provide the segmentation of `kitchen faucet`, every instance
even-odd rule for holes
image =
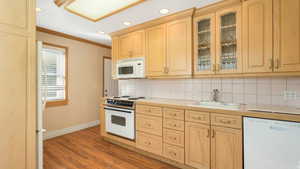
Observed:
[[[219,102],[219,93],[220,93],[218,89],[213,89],[212,96],[212,101],[215,102]]]

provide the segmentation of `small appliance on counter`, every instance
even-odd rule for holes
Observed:
[[[128,139],[133,140],[135,140],[135,100],[144,99],[144,97],[139,97],[121,96],[123,97],[118,97],[108,98],[106,101],[105,107],[104,108],[105,112],[106,132],[118,136]]]
[[[116,68],[117,68],[116,73],[117,71],[117,78],[120,79],[137,78],[145,78],[145,60],[142,56],[141,58],[137,58],[125,59],[118,61]]]

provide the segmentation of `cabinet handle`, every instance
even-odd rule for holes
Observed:
[[[231,124],[231,121],[229,120],[220,120],[221,123],[226,124]]]
[[[212,138],[215,138],[215,134],[216,136],[215,130],[212,130]]]
[[[174,156],[178,155],[174,152],[170,151],[169,154]]]
[[[169,69],[170,68],[166,67],[166,73],[169,73]]]
[[[277,57],[275,65],[276,70],[277,69],[281,68],[280,67],[280,61]]]
[[[210,129],[207,129],[207,138],[211,137],[210,136]]]

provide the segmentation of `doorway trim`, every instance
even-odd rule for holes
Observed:
[[[102,59],[103,65],[102,63],[103,69],[102,67],[103,71],[102,69],[103,73],[102,71],[103,76],[102,87],[103,85],[102,90],[102,97],[104,97],[104,95],[105,91],[104,93],[105,87],[105,59],[112,60],[112,57],[107,56],[103,56],[103,61]]]

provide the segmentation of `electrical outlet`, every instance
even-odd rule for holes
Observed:
[[[295,91],[284,91],[284,100],[296,100],[297,98],[297,92]]]

